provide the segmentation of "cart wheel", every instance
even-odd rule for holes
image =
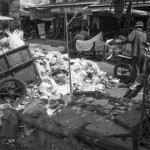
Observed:
[[[23,101],[25,97],[26,93],[26,89],[24,83],[18,79],[17,79],[13,77],[8,77],[10,78],[6,78],[0,81],[0,101],[3,103],[10,103],[12,106],[17,105]]]
[[[126,63],[121,63],[117,64],[114,68],[114,77],[121,80],[119,81],[123,83],[126,84],[127,84],[131,82],[132,72],[131,74],[132,69],[130,65]]]

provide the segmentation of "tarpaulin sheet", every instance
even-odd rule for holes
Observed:
[[[76,49],[79,51],[88,51],[92,49],[94,41],[96,45],[98,43],[101,41],[102,37],[100,36],[102,36],[102,32],[100,32],[100,33],[96,35],[96,36],[89,40],[84,41],[82,40],[77,40],[76,43]]]
[[[93,42],[95,42],[91,39],[89,40],[84,41],[80,40],[77,40],[76,43],[76,49],[79,51],[87,51],[91,50],[93,46]]]
[[[53,15],[50,10],[51,9],[46,8],[48,9],[41,9],[33,8],[28,9],[30,10],[30,20],[39,19],[44,19],[53,17]]]

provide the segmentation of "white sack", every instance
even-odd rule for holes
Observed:
[[[22,46],[26,44],[25,43],[21,38],[20,33],[19,35],[18,30],[15,30],[11,35],[11,33],[7,31],[7,34],[10,36],[8,37],[9,47],[12,49],[14,49]]]

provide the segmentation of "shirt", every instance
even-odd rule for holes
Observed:
[[[143,47],[143,42],[146,42],[147,38],[146,34],[141,28],[137,28],[137,29],[132,31],[128,38],[128,39],[132,46],[132,56],[139,56],[142,51],[142,50],[144,46]]]

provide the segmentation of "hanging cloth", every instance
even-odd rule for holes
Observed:
[[[56,18],[56,28],[60,27],[59,26],[59,18]]]
[[[127,8],[125,16],[128,23],[128,25],[130,25],[131,19],[131,8],[132,2],[129,2],[128,8]]]

